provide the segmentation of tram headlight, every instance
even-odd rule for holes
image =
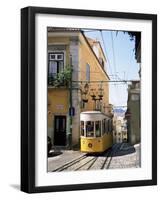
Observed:
[[[92,148],[93,144],[92,146],[92,143],[88,143],[88,147],[91,148]]]

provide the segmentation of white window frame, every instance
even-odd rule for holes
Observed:
[[[66,65],[66,51],[64,50],[53,50],[55,51],[49,50],[48,53],[48,55],[54,53],[52,54],[61,53],[59,54],[63,53],[64,55],[64,68]],[[55,59],[50,59],[53,60]],[[49,59],[48,61],[50,61]]]
[[[58,61],[61,60],[59,61],[63,60],[64,62],[64,53],[62,52],[63,53],[59,53],[55,52],[57,53],[52,53],[48,54],[51,55],[49,57],[49,61],[56,61],[54,60]],[[55,55],[55,59],[50,57],[53,55]],[[63,57],[59,59],[58,56],[59,56]]]

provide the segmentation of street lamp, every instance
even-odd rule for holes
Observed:
[[[101,108],[96,108],[96,104],[98,100],[99,104],[99,107],[100,107],[100,102],[103,98],[103,90],[101,86],[100,89],[99,87],[97,92],[96,89],[91,89],[91,91],[90,96],[91,96],[93,101],[95,102],[94,105],[94,109],[97,110],[97,109],[100,110],[100,109]]]
[[[98,91],[99,100],[102,100],[103,96],[103,89],[101,88],[99,88]]]
[[[83,88],[82,90],[81,88],[82,100],[84,103],[87,103],[88,101],[87,95],[89,91],[89,87],[88,83],[86,83]]]

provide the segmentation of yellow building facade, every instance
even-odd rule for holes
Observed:
[[[84,111],[99,110],[104,113],[108,114],[109,97],[109,83],[108,85],[109,78],[105,70],[106,59],[100,44],[99,41],[94,40],[86,37],[81,31],[77,30],[58,29],[50,28],[48,31],[48,101],[48,136],[51,137],[52,143],[55,146],[59,146],[70,147],[79,144],[80,132],[80,113]],[[60,78],[58,74],[62,74],[63,78],[65,76],[62,72],[69,68],[71,69],[71,75],[70,82],[68,78],[68,84],[57,85],[54,81],[59,78]]]

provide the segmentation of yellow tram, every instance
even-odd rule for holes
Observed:
[[[108,116],[104,114],[99,111],[88,111],[80,113],[80,139],[81,151],[84,152],[90,153],[99,152],[104,152],[104,151],[112,146],[113,142],[112,125],[112,121]]]

